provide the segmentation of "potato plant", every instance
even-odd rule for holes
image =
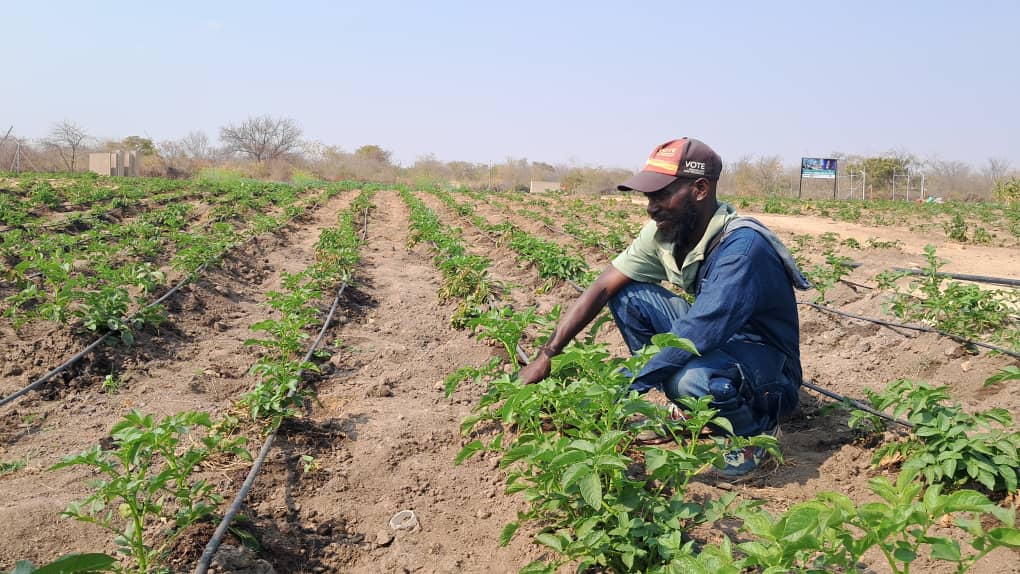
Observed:
[[[489,440],[473,439],[462,448],[454,463],[460,464],[480,451],[500,454],[500,466],[508,471],[507,494],[521,493],[530,507],[504,528],[499,543],[507,545],[525,521],[541,527],[534,540],[556,554],[525,566],[520,572],[552,574],[568,563],[578,571],[709,572],[821,572],[856,569],[866,554],[875,549],[893,572],[906,574],[921,555],[952,564],[956,572],[967,572],[996,547],[1020,548],[1020,531],[1015,526],[1015,511],[1002,508],[977,491],[963,489],[949,492],[942,482],[930,477],[923,457],[910,452],[898,479],[874,478],[869,485],[877,500],[859,505],[840,493],[824,492],[775,516],[761,508],[761,502],[736,500],[735,494],[697,502],[686,496],[689,480],[722,464],[725,451],[751,443],[778,453],[774,437],[703,437],[706,427],[725,432],[730,426],[709,407],[711,397],[683,400],[688,419],[674,423],[663,409],[626,390],[630,378],[663,344],[689,348],[689,343],[670,335],[653,338],[654,345],[627,360],[612,358],[604,348],[589,342],[573,344],[554,359],[551,377],[527,387],[492,366],[458,373],[454,377],[472,376],[487,387],[476,411],[462,422],[462,432],[470,436],[482,421],[497,421],[504,430]],[[525,329],[501,325],[515,314],[505,310],[477,318],[473,327],[510,348],[512,335]],[[740,535],[710,546],[692,538],[692,528],[724,519],[740,520]],[[929,420],[940,433],[937,440],[959,440],[959,420],[945,430],[946,415],[932,408],[939,396],[930,393],[918,409],[919,422]],[[661,428],[675,439],[678,449],[636,445],[636,432],[646,428]],[[981,452],[1002,447],[1002,436],[972,436],[967,442]],[[933,451],[945,452],[949,444],[930,445]],[[1013,446],[997,456],[1015,456]],[[494,375],[486,384],[481,374],[486,371]],[[989,420],[1004,422],[999,413]],[[1002,380],[1016,376],[1007,370]]]
[[[112,428],[113,447],[107,449],[99,445],[77,455],[71,456],[52,466],[50,470],[79,465],[92,468],[103,477],[93,482],[94,492],[84,500],[70,504],[63,515],[85,522],[93,523],[113,533],[119,552],[129,558],[133,565],[132,571],[144,574],[156,568],[183,530],[213,513],[222,498],[207,481],[193,476],[197,468],[211,456],[222,454],[251,459],[243,447],[244,437],[229,437],[221,434],[208,413],[188,412],[166,417],[158,422],[151,416],[133,410]],[[202,430],[205,434],[195,442],[190,436],[193,430]]]
[[[318,367],[303,357],[309,337],[306,328],[320,323],[317,303],[323,293],[335,289],[341,282],[350,280],[354,268],[360,260],[358,249],[361,243],[358,233],[356,216],[371,206],[370,200],[372,192],[363,191],[347,210],[339,216],[337,227],[323,229],[316,245],[315,262],[300,273],[282,275],[282,291],[269,291],[267,304],[275,313],[277,317],[255,323],[250,329],[267,334],[264,338],[246,340],[245,345],[262,347],[266,352],[250,370],[258,379],[253,390],[241,397],[238,404],[247,409],[253,420],[267,420],[270,428],[276,429],[284,418],[294,414],[305,398],[306,392],[301,389],[301,377],[303,372],[318,372]]]
[[[901,460],[904,468],[914,471],[929,484],[940,484],[950,489],[968,485],[981,485],[990,492],[1013,493],[1017,492],[1020,466],[1020,432],[1012,430],[1012,418],[1006,409],[996,409],[968,414],[959,405],[949,403],[948,387],[934,388],[925,383],[900,379],[879,392],[869,391],[868,396],[873,406],[880,410],[891,409],[895,417],[905,417],[914,427],[905,439],[884,444],[875,451],[872,463],[878,465],[884,460]],[[881,428],[876,416],[856,410],[851,417],[851,426]]]
[[[947,279],[940,271],[946,262],[937,256],[934,246],[929,245],[925,247],[926,266],[920,279],[911,281],[908,288],[904,289],[898,286],[895,281],[904,275],[895,273],[883,273],[877,279],[880,287],[894,291],[887,306],[892,314],[905,320],[920,322],[968,339],[979,339],[988,333],[997,340],[1016,346],[1016,323],[1012,317],[1011,305],[1017,303],[1017,296],[1012,292],[982,289],[975,285]]]

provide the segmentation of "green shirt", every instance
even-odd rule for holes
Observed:
[[[714,236],[720,232],[730,220],[737,217],[735,210],[731,205],[721,202],[701,239],[687,255],[682,265],[678,265],[674,255],[675,244],[660,241],[655,221],[650,221],[644,225],[632,244],[611,262],[614,267],[634,281],[649,283],[658,283],[665,280],[681,287],[688,293],[693,293],[699,267],[705,256],[705,251]]]

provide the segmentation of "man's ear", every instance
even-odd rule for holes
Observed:
[[[692,191],[693,197],[698,203],[709,197],[711,189],[711,184],[707,178],[698,178],[692,186]]]

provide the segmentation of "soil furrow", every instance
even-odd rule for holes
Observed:
[[[336,335],[343,340],[342,352],[332,361],[338,369],[319,385],[320,404],[307,424],[337,438],[327,448],[287,438],[271,471],[259,479],[251,504],[276,572],[515,572],[537,552],[521,538],[505,549],[494,544],[503,526],[515,518],[521,501],[501,495],[503,477],[492,458],[479,458],[454,468],[453,461],[463,442],[458,426],[478,397],[478,388],[456,394],[453,400],[443,399],[441,380],[460,365],[485,363],[495,350],[473,340],[468,333],[450,328],[448,320],[456,306],[438,302],[439,277],[424,246],[407,249],[408,209],[394,192],[379,192],[354,292],[345,304],[346,317]],[[409,530],[394,530],[388,521],[401,510],[413,510],[420,526]],[[316,467],[306,472],[298,462],[302,454],[314,457]]]
[[[255,322],[271,317],[272,310],[264,305],[268,291],[279,287],[282,273],[298,271],[314,261],[314,245],[322,228],[335,225],[338,213],[349,203],[350,193],[332,199],[281,235],[263,236],[227,256],[221,264],[167,302],[172,320],[157,333],[141,333],[132,349],[106,349],[89,358],[69,382],[50,383],[48,391],[28,396],[0,417],[0,460],[24,460],[28,466],[19,472],[0,477],[5,496],[0,503],[0,541],[0,567],[12,566],[16,559],[31,559],[38,563],[74,551],[113,551],[113,539],[98,527],[58,517],[68,502],[86,497],[90,472],[78,466],[53,472],[45,469],[69,454],[76,454],[101,440],[122,415],[133,408],[159,417],[187,410],[201,410],[221,415],[253,383],[247,372],[257,354],[243,343],[256,335],[248,328]],[[120,382],[116,392],[103,392],[97,383],[110,373]],[[219,478],[228,494],[240,484],[225,475]]]

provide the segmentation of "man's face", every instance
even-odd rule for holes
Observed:
[[[647,213],[657,224],[657,235],[661,241],[682,245],[686,245],[697,223],[698,213],[692,195],[692,190],[695,180],[682,179],[673,182],[665,188],[656,192],[646,194],[648,203],[647,208]]]

